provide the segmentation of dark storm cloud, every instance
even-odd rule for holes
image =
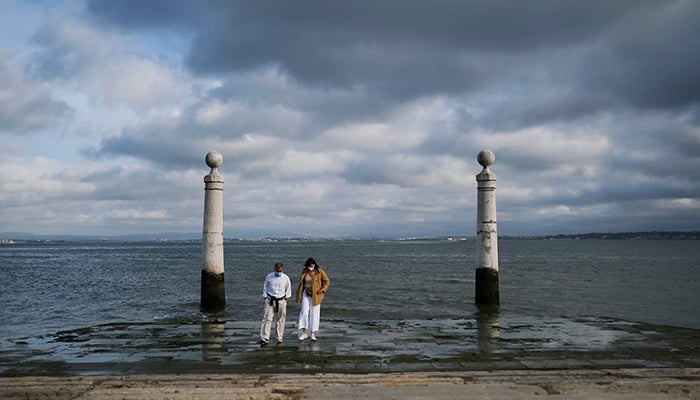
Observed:
[[[198,193],[189,190],[188,183],[181,180],[170,179],[160,174],[160,169],[155,168],[152,170],[144,169],[136,171],[131,171],[119,169],[113,169],[97,175],[92,175],[84,180],[95,185],[95,191],[92,197],[97,201],[131,201],[142,204],[147,203],[146,207],[165,207],[169,205],[159,204],[163,199],[167,198],[179,201],[196,198]]]
[[[465,110],[454,126],[435,128],[421,150],[431,152],[464,147],[464,134],[477,128],[515,130],[548,123],[574,121],[618,109],[697,109],[700,98],[700,47],[695,43],[700,34],[700,2],[686,0],[593,2],[549,0],[525,2],[499,1],[379,1],[328,2],[311,0],[290,2],[263,1],[247,2],[216,1],[88,2],[88,11],[101,22],[123,29],[165,29],[184,32],[193,38],[186,61],[195,73],[224,75],[273,66],[303,85],[329,90],[307,96],[286,97],[315,121],[305,132],[368,118],[380,119],[399,102],[435,94],[451,96],[467,103],[477,103],[485,97],[494,99],[477,115]],[[226,81],[212,96],[255,96],[253,88],[237,88]],[[687,155],[699,144],[693,135],[667,135]],[[231,128],[242,132],[255,126],[251,124]],[[523,164],[538,170],[532,159],[523,159]],[[507,157],[517,161],[519,155],[506,153]],[[273,103],[284,99],[268,98]]]
[[[341,176],[349,182],[356,184],[390,184],[401,185],[402,175],[389,160],[381,159],[367,158],[350,163],[346,166],[346,170]]]
[[[683,184],[677,180],[664,181],[656,180],[650,180],[643,183],[625,181],[623,175],[609,178],[602,179],[598,187],[576,193],[557,192],[550,196],[543,196],[538,199],[538,206],[556,206],[565,205],[570,208],[593,206],[604,204],[608,205],[633,203],[640,201],[650,201],[667,199],[700,198],[700,185],[696,184],[692,185]],[[513,202],[505,198],[499,200],[499,204],[511,211],[518,206],[518,202]]]
[[[206,6],[206,2],[200,2],[192,0],[151,0],[147,1],[135,0],[110,1],[94,0],[89,0],[86,4],[88,12],[99,22],[121,27],[125,29],[178,29],[192,25],[196,26],[205,22],[207,18],[207,10],[215,11],[214,3]]]
[[[21,94],[19,97],[11,99],[7,102],[0,98],[0,131],[18,134],[22,134],[40,130],[44,130],[58,125],[67,120],[69,120],[72,114],[72,109],[63,102],[55,100],[47,96]]]
[[[125,134],[119,136],[108,138],[101,141],[99,148],[91,149],[87,149],[83,152],[89,156],[96,158],[123,156],[135,157],[161,166],[164,168],[188,168],[194,166],[200,166],[202,163],[201,153],[193,151],[193,147],[197,147],[194,142],[177,140],[163,141],[162,138],[154,137],[139,137]]]
[[[220,18],[207,28],[201,30],[194,43],[191,63],[196,69],[208,72],[219,72],[252,67],[269,63],[278,63],[301,81],[335,82],[340,85],[352,82],[354,75],[373,67],[385,73],[388,67],[399,67],[406,59],[393,59],[392,54],[409,47],[415,59],[425,59],[421,64],[427,69],[431,65],[441,68],[442,60],[433,60],[426,50],[435,49],[448,52],[476,52],[497,53],[549,46],[569,45],[589,36],[627,12],[631,2],[588,4],[572,1],[513,2],[507,1],[473,1],[469,2],[431,1],[392,1],[321,2],[315,1],[285,2],[264,1],[232,3],[218,14]],[[362,49],[381,49],[384,54],[374,53],[379,59],[362,58]]]
[[[685,106],[697,103],[700,90],[700,48],[694,44],[700,32],[700,3],[691,1],[633,1],[593,2],[547,0],[531,2],[493,1],[379,1],[326,2],[310,1],[204,2],[90,2],[88,9],[99,21],[126,29],[159,29],[183,30],[193,37],[187,61],[195,73],[224,75],[273,65],[305,86],[360,91],[367,104],[368,97],[404,100],[437,94],[457,96],[501,95],[503,99],[497,111],[487,112],[479,121],[482,125],[504,128],[577,118],[616,107],[644,108]]]
[[[39,48],[33,52],[28,68],[28,73],[39,80],[67,79],[80,73],[83,65],[87,64],[86,55],[68,43],[62,42],[56,25],[50,24],[41,27],[33,37],[33,41]]]
[[[696,1],[675,1],[671,2],[659,2],[653,7],[642,7],[632,12],[608,31],[607,54],[600,54],[602,61],[594,65],[601,69],[596,79],[602,84],[609,85],[612,90],[629,97],[631,103],[644,107],[661,108],[683,106],[700,102],[700,77],[697,73],[700,68],[700,49],[697,45],[697,37],[700,37],[700,26],[697,22],[700,17],[700,4]]]
[[[73,116],[73,109],[63,101],[55,98],[50,92],[37,83],[25,78],[22,74],[11,70],[2,64],[2,58],[0,58],[0,133],[5,132],[18,135],[60,126]]]
[[[696,2],[619,2],[591,3],[553,1],[531,2],[341,2],[272,2],[262,2],[232,4],[207,28],[199,30],[193,42],[189,63],[196,72],[222,73],[253,68],[269,64],[276,65],[302,83],[334,87],[367,87],[372,92],[402,98],[439,93],[451,94],[496,89],[515,71],[523,78],[532,80],[537,71],[530,67],[548,69],[553,76],[545,84],[570,88],[565,97],[531,107],[523,114],[547,114],[561,118],[561,109],[568,108],[570,113],[579,114],[609,105],[603,100],[613,92],[619,103],[644,107],[660,107],[688,104],[698,101],[700,78],[694,71],[700,70],[700,49],[693,43],[700,34],[700,27],[692,22],[700,19],[700,5]],[[562,60],[551,55],[557,49],[565,50],[583,48],[581,53],[572,53],[578,64],[569,71],[558,69]],[[530,52],[541,60],[531,59]]]
[[[683,156],[694,160],[695,162],[700,163],[700,138],[686,131],[676,133],[673,144],[674,148],[673,150]],[[696,171],[700,170],[700,168],[694,170]],[[669,135],[672,133],[666,133]]]
[[[645,1],[621,1],[589,4],[576,1],[558,1],[552,0],[532,2],[490,1],[455,2],[450,0],[432,1],[380,1],[326,2],[309,0],[292,2],[263,1],[249,2],[106,2],[90,2],[88,10],[102,22],[125,28],[151,28],[192,29],[194,36],[188,62],[195,71],[205,73],[222,73],[245,70],[271,64],[278,66],[300,82],[331,87],[348,87],[376,84],[382,91],[400,94],[470,89],[480,84],[490,66],[481,62],[482,57],[511,52],[517,54],[535,49],[576,45],[590,40],[636,8],[645,7]]]
[[[42,191],[26,195],[23,201],[36,208],[35,198],[51,198],[65,191],[72,213],[93,221],[110,220],[109,228],[149,218],[191,219],[200,224],[201,176],[208,171],[202,159],[208,150],[219,149],[226,157],[222,172],[230,180],[227,217],[232,225],[265,235],[298,230],[300,234],[437,234],[472,233],[476,154],[484,147],[491,147],[498,157],[492,170],[499,176],[499,230],[505,234],[697,228],[700,191],[700,78],[699,71],[700,2],[690,0],[586,2],[567,0],[515,1],[392,0],[380,1],[223,1],[158,0],[88,1],[85,11],[78,2],[65,7],[64,18],[43,18],[12,55],[22,77],[11,76],[0,62],[0,89],[12,82],[12,97],[0,97],[0,128],[13,134],[50,127],[64,129],[71,145],[90,147],[79,154],[37,153],[43,184]],[[53,173],[62,164],[43,161],[47,154],[64,160],[83,155],[94,169],[65,168],[66,174]],[[66,128],[67,104],[79,109],[79,119]],[[96,200],[90,213],[77,206],[85,199]],[[15,177],[14,161],[6,161],[4,176]],[[21,192],[24,186],[4,184],[4,188]]]

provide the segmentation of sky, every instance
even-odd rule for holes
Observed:
[[[160,0],[44,1],[1,0],[0,5],[0,232],[27,232],[38,234],[113,235],[166,232],[201,233],[207,152],[219,150],[225,159],[218,171],[224,176],[224,233],[226,237],[304,236],[315,237],[358,237],[471,236],[476,234],[476,175],[482,170],[475,157],[483,149],[491,149],[497,158],[490,168],[497,176],[498,235],[529,235],[700,229],[700,2],[693,0],[624,0],[591,2],[564,0],[503,1],[499,0],[207,1]]]

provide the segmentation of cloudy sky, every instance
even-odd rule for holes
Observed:
[[[509,1],[488,0],[218,1],[34,1],[4,0],[0,2],[0,232],[109,235],[166,232],[201,232],[206,152],[216,149],[224,155],[225,237],[247,237],[284,235],[353,236],[475,235],[477,154],[484,147],[495,151],[500,235],[700,229],[700,2],[692,0],[575,1],[559,0]]]

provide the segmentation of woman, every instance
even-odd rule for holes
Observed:
[[[324,270],[317,266],[316,261],[312,258],[308,258],[305,263],[305,267],[301,275],[296,293],[296,302],[301,304],[298,325],[302,332],[298,340],[304,340],[308,338],[310,332],[310,337],[312,341],[316,340],[315,332],[318,330],[320,319],[320,305],[330,284],[330,280]]]

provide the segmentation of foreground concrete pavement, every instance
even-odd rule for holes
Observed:
[[[86,399],[102,400],[115,399],[307,399],[339,400],[364,398],[377,399],[463,399],[467,398],[506,399],[700,399],[700,368],[676,368],[646,369],[624,369],[515,371],[416,372],[356,374],[217,374],[94,376],[0,378],[0,398],[8,400],[23,399],[45,399],[49,400]]]
[[[344,400],[349,399],[545,399],[700,399],[700,337],[696,329],[660,326],[600,318],[542,319],[505,315],[494,317],[460,320],[328,321],[318,342],[298,341],[291,326],[284,344],[259,346],[259,321],[232,321],[199,323],[167,322],[107,324],[59,332],[48,336],[20,338],[0,344],[0,400],[29,399],[304,399]]]

